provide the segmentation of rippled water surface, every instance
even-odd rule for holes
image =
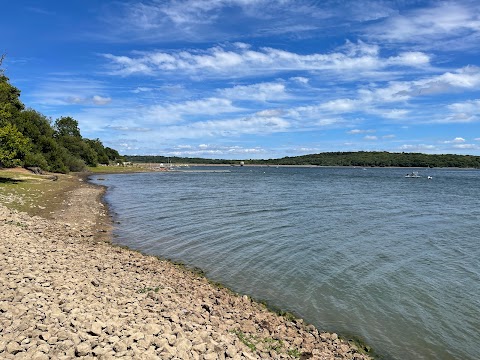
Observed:
[[[107,175],[104,181],[92,180],[109,186],[106,198],[116,217],[115,241],[133,248],[202,268],[210,278],[223,283],[231,288],[295,313],[321,329],[360,336],[386,359],[479,359],[480,348],[480,171],[434,169],[418,171],[422,178],[404,178],[409,169],[229,167],[230,172],[184,172]]]

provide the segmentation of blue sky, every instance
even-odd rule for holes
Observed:
[[[23,103],[50,117],[71,116],[78,120],[83,136],[100,139],[123,154],[151,154],[233,159],[274,158],[329,151],[373,151],[480,154],[480,6],[478,1],[347,1],[280,0],[88,1],[83,0],[39,1],[2,1],[0,52],[8,53],[4,66],[13,84],[21,89]]]

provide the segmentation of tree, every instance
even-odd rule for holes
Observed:
[[[85,142],[96,152],[97,156],[98,163],[108,165],[109,161],[109,159],[104,147],[101,141],[98,138],[93,140],[89,139],[85,139]]]
[[[118,151],[109,147],[105,147],[105,151],[110,161],[124,161],[124,157],[119,155]]]
[[[29,143],[29,139],[22,135],[14,125],[8,123],[0,128],[0,166],[11,167],[21,165],[24,158],[30,148]]]
[[[20,94],[20,90],[13,86],[9,83],[9,79],[0,72],[0,126],[4,126],[6,122],[9,122],[18,115],[18,114],[24,107],[23,103],[19,100]]]
[[[54,128],[56,132],[56,136],[58,137],[67,136],[72,136],[77,138],[81,138],[81,136],[77,121],[71,117],[61,117],[55,121]]]

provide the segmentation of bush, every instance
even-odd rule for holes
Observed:
[[[68,155],[65,160],[65,164],[69,170],[70,171],[77,172],[84,171],[86,168],[85,162],[81,159],[75,157],[71,155]]]
[[[44,156],[40,153],[27,153],[24,160],[24,166],[27,167],[38,167],[42,169],[43,170],[47,170],[48,168],[48,164]]]

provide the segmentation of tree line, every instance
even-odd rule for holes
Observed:
[[[175,156],[171,157],[158,155],[124,155],[125,160],[130,162],[143,163],[148,163],[167,164],[171,163],[178,164],[209,164],[213,165],[218,164],[238,164],[239,160],[212,159],[199,158],[179,157]]]
[[[448,154],[398,153],[371,151],[359,151],[357,152],[326,152],[322,153],[276,159],[243,160],[244,165],[302,165],[325,166],[347,166],[370,167],[448,167],[471,168],[480,168],[480,156]],[[133,156],[125,155],[126,160],[133,162],[146,163],[165,163],[202,164],[227,164],[239,165],[241,160],[229,160],[197,158],[170,157],[149,155],[141,156]]]
[[[47,171],[65,173],[84,170],[86,166],[95,166],[123,159],[117,151],[108,147],[104,147],[99,139],[89,139],[82,137],[77,121],[71,117],[61,117],[53,121],[34,109],[26,108],[20,99],[20,90],[13,86],[0,68],[0,167],[12,167],[16,166],[37,167]],[[4,56],[1,56],[0,61],[1,66]]]
[[[246,163],[288,165],[306,165],[329,166],[347,166],[370,167],[448,167],[471,168],[480,168],[480,156],[465,155],[447,154],[400,153],[372,151],[359,151],[357,152],[329,152],[277,159],[244,161]]]

